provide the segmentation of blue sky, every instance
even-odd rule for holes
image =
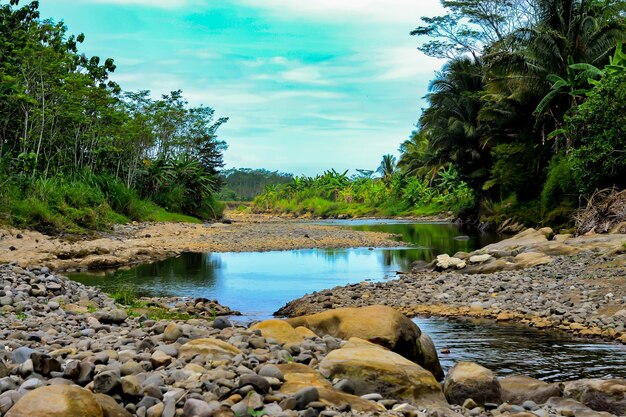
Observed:
[[[114,58],[118,68],[113,77],[126,90],[151,90],[156,96],[181,88],[192,105],[204,104],[213,107],[219,116],[229,116],[229,121],[218,133],[230,145],[224,156],[228,167],[266,168],[299,174],[314,175],[328,169],[375,169],[384,153],[396,153],[400,143],[408,137],[424,105],[421,98],[426,94],[428,83],[442,63],[416,51],[419,40],[408,34],[418,24],[420,16],[442,13],[437,0],[41,0],[42,16],[65,21],[71,33],[85,33],[86,40],[81,48],[88,54]]]

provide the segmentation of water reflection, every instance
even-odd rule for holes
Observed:
[[[511,323],[501,324],[483,320],[454,320],[439,318],[418,318],[414,320],[422,330],[431,336],[438,350],[446,347],[450,350],[450,354],[439,354],[443,369],[447,371],[456,361],[467,361],[476,362],[492,370],[500,377],[521,374],[548,381],[565,381],[583,378],[626,377],[626,346],[612,344],[594,343],[584,339],[579,339],[563,333],[548,331],[542,331]]]

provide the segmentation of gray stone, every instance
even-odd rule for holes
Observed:
[[[35,350],[27,347],[22,347],[15,349],[13,352],[12,359],[15,364],[19,364],[23,363],[30,358],[33,353],[36,352]]]
[[[259,375],[264,377],[275,378],[279,380],[280,381],[284,381],[284,376],[283,374],[276,365],[270,364],[265,364],[267,365],[263,365],[259,371]]]
[[[105,371],[95,375],[93,380],[94,384],[93,388],[94,392],[99,393],[108,394],[113,392],[121,383],[121,379],[119,374],[113,371]]]
[[[263,393],[268,393],[270,389],[270,384],[266,379],[261,376],[251,373],[253,374],[246,374],[241,376],[239,382],[239,386],[242,387],[246,385],[252,385],[256,391]]]
[[[294,395],[296,402],[296,410],[304,410],[309,403],[315,401],[319,401],[319,391],[314,387],[306,387],[297,391]]]

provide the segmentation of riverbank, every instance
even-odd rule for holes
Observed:
[[[367,282],[329,289],[307,295],[284,306],[276,314],[292,317],[319,312],[330,308],[351,307],[381,304],[391,306],[411,317],[420,315],[482,317],[503,321],[516,321],[533,327],[545,329],[552,328],[583,336],[604,338],[626,344],[626,254],[626,235],[611,235],[548,239],[540,232],[526,232],[513,238],[486,247],[472,254],[459,253],[452,257],[443,257],[432,266],[449,268],[441,271],[421,271],[403,275],[397,280],[377,283]],[[569,255],[556,255],[565,252]]]
[[[391,239],[392,235],[386,233],[353,231],[349,229],[309,224],[268,216],[242,215],[233,217],[234,221],[230,223],[193,224],[187,223],[137,223],[115,227],[112,231],[94,236],[51,237],[38,232],[4,228],[0,228],[0,263],[16,262],[22,266],[38,265],[47,267],[54,271],[83,270],[111,268],[134,264],[153,262],[175,256],[183,252],[234,252],[324,248],[369,247],[397,247],[403,244]]]
[[[440,384],[432,374],[441,376],[436,351],[429,338],[416,325],[393,309],[381,306],[369,310],[335,311],[326,316],[305,318],[302,322],[270,320],[248,327],[234,325],[224,317],[157,320],[131,314],[102,292],[51,273],[47,268],[24,268],[4,264],[0,268],[1,299],[3,316],[0,328],[0,414],[7,417],[193,417],[308,417],[373,416],[404,417],[439,416],[443,417],[502,416],[607,416],[624,415],[626,380],[582,380],[559,383],[548,383],[521,376],[496,379],[492,372],[476,364],[464,362],[457,364]]]

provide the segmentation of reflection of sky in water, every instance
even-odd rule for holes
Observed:
[[[121,283],[133,285],[139,293],[149,295],[168,295],[210,298],[239,311],[256,316],[268,316],[289,301],[310,292],[361,281],[394,278],[396,271],[408,271],[414,261],[430,261],[439,253],[453,253],[459,250],[473,250],[480,241],[476,235],[467,240],[458,240],[454,238],[464,234],[455,225],[447,223],[426,223],[416,224],[375,220],[359,221],[336,221],[332,223],[359,230],[385,231],[402,235],[403,240],[412,244],[411,248],[383,249],[354,248],[350,249],[318,249],[264,252],[192,254],[184,254],[179,257],[108,274],[106,278],[85,274],[72,274],[72,278],[89,285],[96,285],[110,291]]]

